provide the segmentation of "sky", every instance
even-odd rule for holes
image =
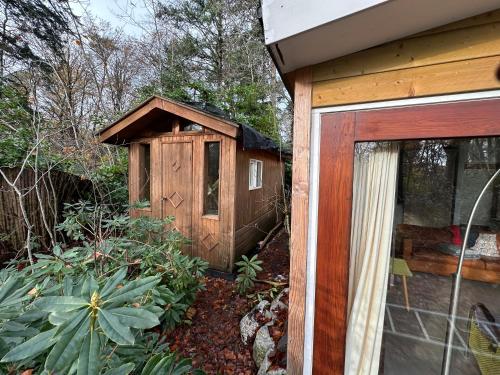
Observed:
[[[126,12],[133,15],[134,19],[139,20],[145,17],[147,11],[142,4],[142,0],[79,0],[81,1],[71,3],[72,8],[75,13],[80,16],[84,14],[86,10],[94,16],[110,23],[112,27],[118,28],[122,28],[124,32],[133,35],[138,35],[141,33],[141,29],[130,21],[119,16],[120,14],[124,14]]]

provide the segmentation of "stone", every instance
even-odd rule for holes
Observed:
[[[267,375],[285,375],[287,374],[287,370],[283,369],[284,368],[281,368],[277,369],[271,370],[267,372]]]
[[[240,324],[240,333],[242,341],[245,345],[249,344],[262,324],[256,320],[256,313],[260,313],[266,316],[267,311],[263,311],[269,306],[269,301],[263,300],[257,305],[247,314],[241,319]]]
[[[272,352],[271,348],[265,355],[264,359],[261,364],[258,370],[257,375],[266,375],[270,366],[271,366],[271,362],[269,358]]]
[[[270,310],[273,312],[280,310],[288,310],[288,306],[282,300],[283,297],[289,293],[289,288],[284,288],[280,293],[271,303]]]
[[[253,358],[258,368],[260,368],[265,359],[268,358],[269,354],[275,350],[275,345],[274,341],[270,335],[269,330],[267,325],[264,325],[257,331],[253,347]]]

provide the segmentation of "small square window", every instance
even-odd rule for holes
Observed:
[[[257,189],[262,188],[262,170],[263,162],[259,160],[251,159],[250,158],[249,171],[249,190]]]

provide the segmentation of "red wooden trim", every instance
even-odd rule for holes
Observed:
[[[500,136],[500,99],[491,99],[487,100],[426,105],[387,109],[360,111],[356,113],[356,128],[355,137],[356,141],[398,140],[413,139],[423,139],[496,136]]]
[[[413,139],[448,138],[500,136],[500,99],[487,99],[480,101],[469,101],[398,108],[324,114],[321,119],[320,172],[318,214],[315,319],[314,331],[313,370],[315,375],[322,374],[344,375],[345,343],[347,324],[347,304],[352,196],[354,149],[355,142]]]
[[[343,375],[344,368],[348,282],[349,254],[352,203],[352,194],[354,151],[354,135],[355,113],[337,113],[323,115],[321,129],[319,199],[319,210],[316,277],[317,281],[314,336],[313,374]]]

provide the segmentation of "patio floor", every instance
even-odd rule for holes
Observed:
[[[409,312],[404,307],[402,283],[400,277],[395,277],[394,285],[389,288],[387,298],[387,305],[384,323],[384,333],[380,369],[380,374],[391,375],[404,375],[440,374],[446,330],[446,322],[450,298],[452,278],[425,273],[416,273],[408,279],[409,296],[411,308]],[[500,316],[500,285],[468,280],[463,280],[460,296],[457,322],[458,334],[455,338],[451,373],[455,375],[471,375],[480,374],[474,355],[465,353],[466,344],[468,339],[467,326],[469,311],[472,305],[481,302],[496,316]]]

